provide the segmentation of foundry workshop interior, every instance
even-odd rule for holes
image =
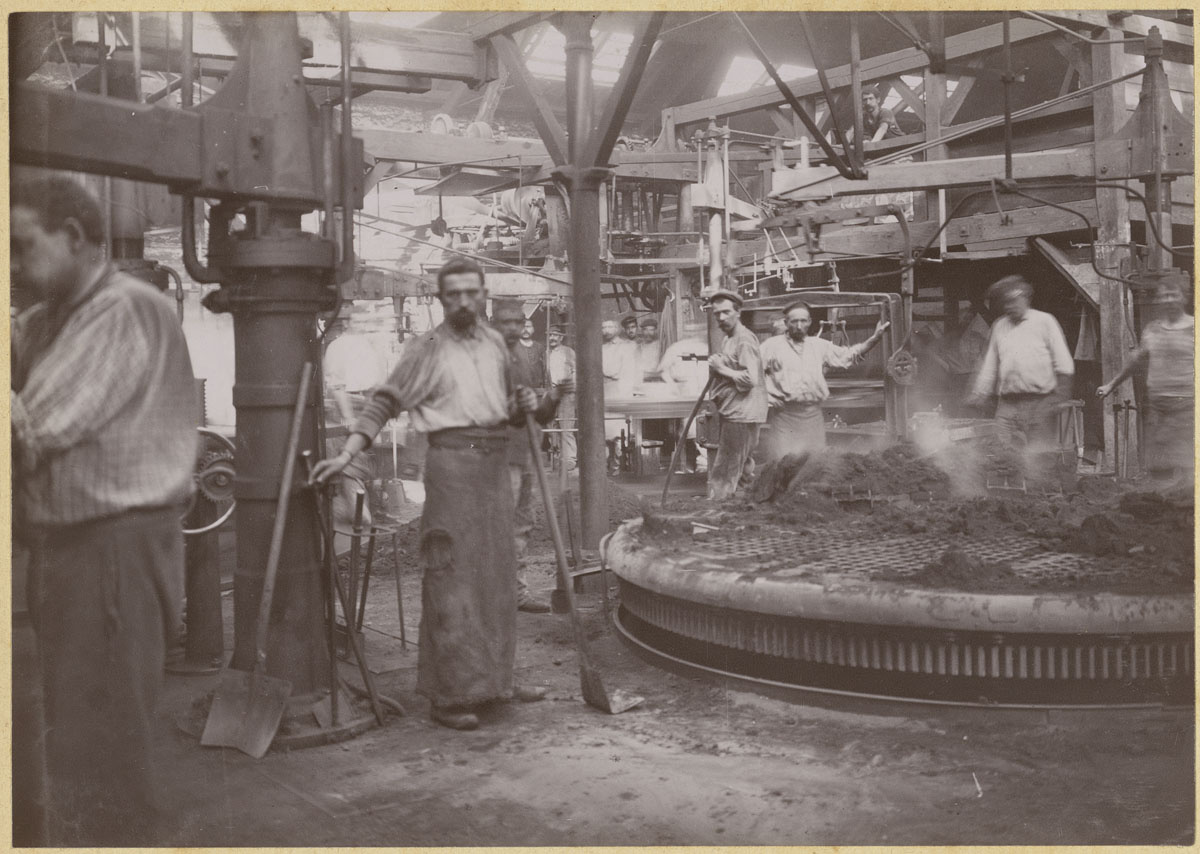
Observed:
[[[1194,83],[1192,11],[729,11],[31,12],[9,16],[13,505],[13,841],[15,845],[339,845],[1192,844],[1194,807]]]

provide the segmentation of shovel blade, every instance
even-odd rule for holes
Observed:
[[[639,705],[644,701],[643,697],[627,693],[621,689],[607,690],[600,679],[599,674],[589,668],[583,668],[581,672],[581,685],[583,698],[587,704],[603,712],[614,715],[627,711]]]
[[[292,689],[288,680],[226,668],[221,675],[200,741],[203,746],[233,747],[257,759],[265,755],[277,732]]]

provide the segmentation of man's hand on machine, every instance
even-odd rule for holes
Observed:
[[[310,485],[324,485],[345,469],[355,454],[365,449],[367,442],[363,435],[358,433],[352,433],[347,439],[342,451],[334,457],[321,460],[314,466],[309,479]]]

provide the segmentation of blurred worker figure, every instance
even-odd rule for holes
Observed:
[[[566,329],[565,325],[554,325],[548,332],[547,372],[550,383],[555,386],[570,382],[570,387],[574,389],[576,370],[576,352],[565,344]],[[577,467],[577,438],[575,433],[577,408],[574,390],[569,393],[564,393],[559,406],[557,424],[562,431],[556,440],[560,451],[560,462],[570,471]]]
[[[1164,316],[1147,324],[1141,336],[1141,342],[1133,357],[1111,381],[1098,387],[1097,397],[1107,397],[1122,382],[1136,372],[1145,371],[1148,402],[1146,425],[1146,463],[1149,474],[1166,490],[1190,493],[1193,488],[1194,454],[1194,318],[1184,312],[1184,297],[1178,285],[1170,283],[1160,287],[1158,297]]]
[[[199,408],[188,349],[173,305],[151,286],[106,264],[99,202],[79,184],[65,177],[18,184],[11,194],[11,277],[37,294],[37,303],[22,315],[14,351],[11,409],[16,520],[31,549],[30,609],[38,639],[43,694],[48,846],[144,846],[160,844],[152,731],[167,643],[181,628],[184,570],[181,518],[192,490],[198,445]]]
[[[999,436],[1009,444],[1036,452],[1053,452],[1057,441],[1058,405],[1068,400],[1074,369],[1073,359],[1058,321],[1052,315],[1031,308],[1032,286],[1020,275],[1011,275],[996,281],[988,290],[989,305],[1004,312],[992,325],[987,348],[968,403],[982,406],[992,394],[998,396],[995,418]]]
[[[709,375],[707,360],[708,354],[708,342],[699,338],[683,338],[668,347],[658,365],[659,373],[679,397],[696,399],[703,390]],[[697,442],[697,426],[693,420],[686,437],[684,451],[687,470],[693,472],[700,470],[700,449]]]
[[[787,331],[787,327],[786,320],[781,316],[773,320],[771,326],[773,336],[784,335]]]
[[[357,409],[365,403],[365,394],[387,378],[387,359],[382,350],[373,345],[369,337],[351,329],[351,322],[339,321],[336,336],[326,347],[323,359],[326,404],[332,402],[337,419],[333,422],[349,427],[355,422]],[[373,521],[370,486],[375,477],[375,462],[370,452],[361,452],[342,471],[332,501],[333,526],[343,534],[353,528],[357,494],[364,494],[362,528],[369,532]],[[333,448],[327,447],[324,453],[329,454]]]
[[[324,483],[343,469],[355,454],[369,446],[384,424],[403,410],[409,410],[415,430],[429,434],[420,546],[423,580],[417,691],[430,699],[432,720],[453,729],[475,729],[479,722],[473,708],[496,699],[527,696],[513,685],[517,581],[513,523],[513,495],[508,468],[508,426],[519,424],[539,406],[534,390],[514,384],[505,338],[479,320],[486,298],[483,272],[475,262],[460,258],[448,262],[438,271],[438,292],[446,320],[432,331],[407,344],[397,366],[385,384],[375,390],[357,420],[341,454],[314,467],[313,482]]]
[[[765,432],[763,460],[769,462],[786,454],[825,449],[826,441],[822,404],[831,394],[824,375],[827,368],[848,368],[876,345],[890,324],[881,320],[867,339],[851,346],[840,346],[809,333],[812,325],[811,308],[802,301],[796,301],[784,309],[786,334],[772,337],[763,343],[761,349],[770,408]]]
[[[618,324],[611,320],[604,320],[601,325],[602,345],[602,371],[604,379],[603,389],[606,405],[612,400],[626,396],[631,393],[634,372],[633,349],[629,341],[618,337]],[[620,453],[617,446],[624,428],[624,420],[619,418],[605,418],[605,433],[608,450],[608,469],[610,475],[618,474],[620,467]]]
[[[550,602],[538,598],[531,593],[525,578],[525,554],[528,538],[534,526],[533,495],[535,473],[533,466],[542,464],[531,457],[525,426],[509,426],[508,445],[508,466],[514,498],[514,546],[517,563],[517,606],[519,610],[534,613],[550,613]],[[493,309],[493,323],[503,336],[510,355],[511,380],[518,386],[540,388],[546,384],[544,376],[535,373],[541,366],[540,359],[532,359],[535,349],[522,346],[523,326],[528,325],[520,301],[502,300],[495,303]],[[541,398],[534,414],[537,422],[543,426],[553,419],[563,395],[574,388],[552,385]]]
[[[639,321],[639,334],[634,350],[635,382],[657,381],[661,379],[659,372],[659,363],[662,355],[661,342],[659,336],[659,323],[657,317],[648,314]]]
[[[743,301],[736,293],[719,290],[710,295],[709,302],[715,319],[725,336],[719,352],[710,356],[707,363],[714,380],[711,395],[720,415],[720,436],[715,460],[709,469],[707,497],[711,500],[721,500],[731,497],[737,488],[749,486],[754,474],[753,453],[757,443],[760,427],[767,417],[768,405],[758,338],[740,322],[739,314]]]

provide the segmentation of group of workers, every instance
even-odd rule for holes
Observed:
[[[46,842],[52,845],[130,845],[157,839],[152,727],[168,639],[177,632],[183,592],[181,513],[190,495],[198,443],[195,389],[187,345],[170,302],[150,286],[119,271],[104,258],[102,214],[97,200],[78,182],[53,177],[15,186],[11,198],[11,271],[13,282],[39,299],[13,321],[11,414],[13,439],[14,533],[30,557],[28,608],[38,637],[44,726]],[[550,330],[549,387],[539,396],[530,334],[520,305],[498,304],[492,327],[482,320],[487,297],[482,268],[458,258],[438,271],[437,285],[446,320],[407,344],[393,373],[368,396],[341,451],[314,467],[314,485],[333,480],[402,410],[429,440],[419,554],[423,580],[417,691],[430,700],[432,720],[454,729],[475,729],[478,707],[497,700],[539,700],[545,692],[513,682],[521,539],[530,519],[513,522],[532,467],[526,418],[547,424],[560,406],[573,411],[573,361],[559,328]],[[767,424],[775,454],[793,446],[820,447],[825,439],[820,407],[829,394],[823,371],[849,365],[879,341],[885,322],[861,343],[842,348],[809,334],[813,312],[801,301],[785,309],[785,332],[762,343],[740,322],[741,296],[720,290],[708,302],[725,339],[705,364],[722,424],[716,456],[709,473],[709,497],[726,498],[752,478],[760,426]],[[1004,314],[993,326],[974,396],[999,395],[997,423],[1015,442],[1030,439],[1046,428],[1073,372],[1061,329],[1051,316],[1030,308],[1031,287],[1022,278],[1009,276],[992,286]],[[1164,291],[1165,316],[1147,328],[1133,363],[1097,392],[1103,396],[1139,366],[1148,370],[1151,473],[1192,466],[1193,324],[1178,289]],[[605,383],[620,379],[611,369],[634,350],[616,340],[615,324],[605,324]]]

